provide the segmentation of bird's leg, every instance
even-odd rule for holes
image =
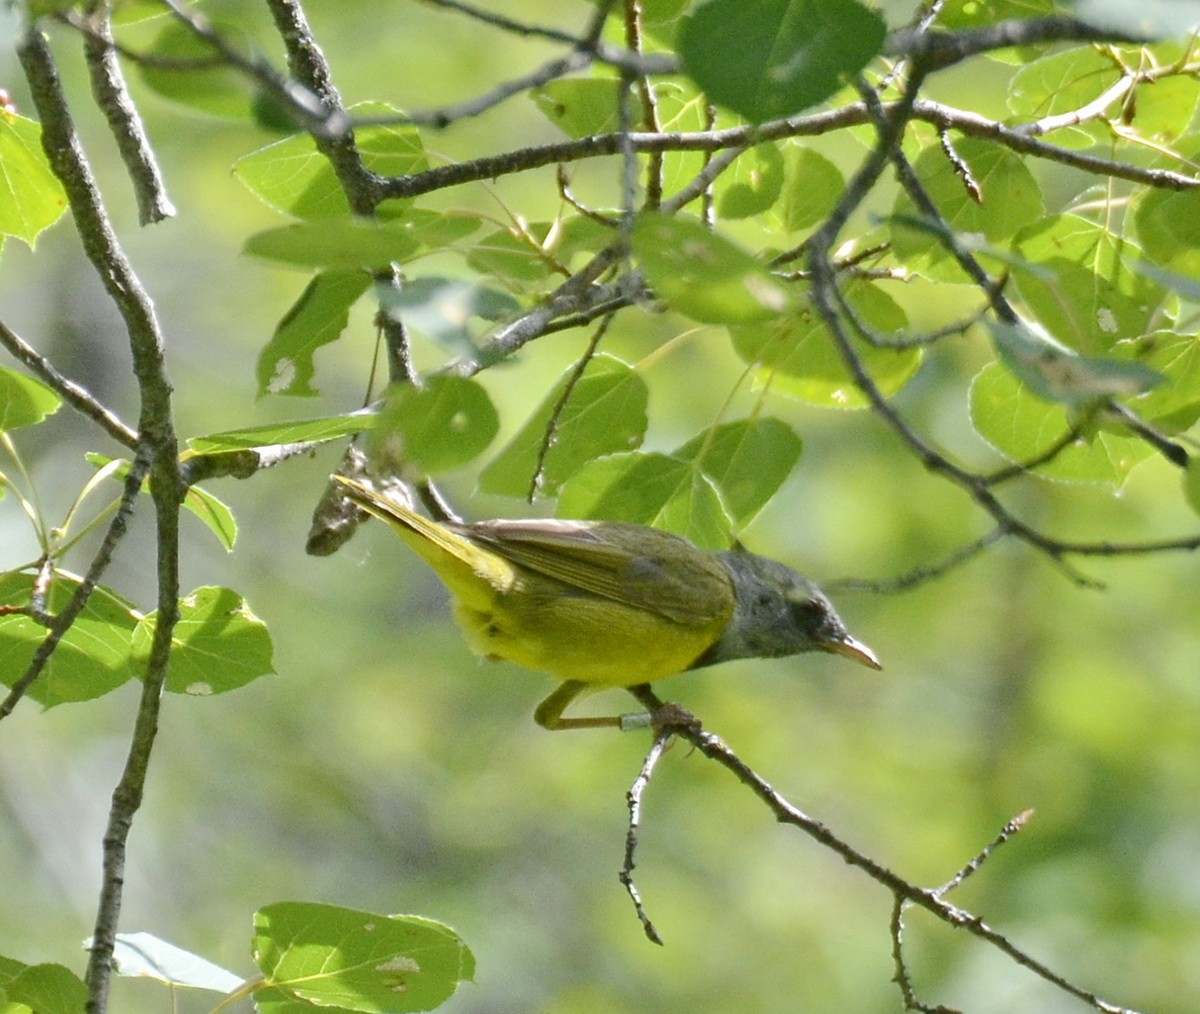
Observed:
[[[589,684],[574,680],[567,680],[539,704],[533,715],[537,724],[550,731],[599,728],[616,728],[622,731],[649,727],[652,723],[652,715],[648,713],[637,713],[615,716],[585,717],[577,718],[563,717],[563,712],[579,695],[592,688]],[[648,686],[640,685],[648,691]]]
[[[638,727],[649,726],[658,732],[665,730],[672,731],[683,728],[699,731],[701,727],[700,720],[684,707],[674,702],[665,702],[658,698],[648,684],[639,684],[626,689],[648,709],[644,715],[625,716],[631,718],[641,718],[646,719]]]

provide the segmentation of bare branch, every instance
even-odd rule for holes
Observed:
[[[111,10],[106,2],[87,18],[91,30],[84,37],[84,48],[94,99],[105,116],[121,157],[132,182],[142,225],[152,224],[173,216],[176,210],[168,197],[163,179],[140,116],[130,94],[116,55],[111,29]]]
[[[25,365],[81,414],[93,420],[113,438],[128,448],[135,449],[138,445],[138,435],[115,414],[100,403],[83,387],[62,375],[53,365],[6,325],[0,321],[0,341],[14,358]]]
[[[688,713],[676,724],[663,724],[658,716],[671,715],[671,705],[665,705],[647,685],[627,688],[655,717],[655,726],[671,732],[729,771],[763,803],[776,821],[799,829],[850,865],[861,870],[899,899],[924,909],[949,926],[963,930],[996,948],[1020,965],[1062,991],[1107,1014],[1136,1014],[1132,1009],[1113,1004],[1070,981],[1016,945],[978,916],[945,902],[941,895],[944,889],[933,890],[920,887],[904,879],[845,841],[824,824],[800,810],[781,795],[717,736],[707,731]],[[1001,836],[1006,840],[1013,832]],[[995,849],[994,843],[985,852]]]
[[[124,488],[117,510],[109,524],[104,537],[85,574],[66,606],[56,615],[45,617],[44,591],[51,572],[48,558],[40,569],[42,594],[35,594],[31,617],[48,619],[48,630],[22,675],[12,683],[10,691],[0,703],[0,720],[9,715],[43,672],[52,655],[85,608],[101,578],[110,565],[117,546],[126,533],[127,525],[150,464],[149,455],[144,453],[136,457],[125,481]]]
[[[949,32],[929,32],[920,27],[903,29],[891,34],[885,42],[884,55],[911,58],[926,73],[944,69],[973,56],[999,49],[1060,41],[1089,42],[1127,42],[1138,43],[1151,41],[1148,37],[1098,27],[1070,17],[1050,17],[1006,20],[982,28]]]

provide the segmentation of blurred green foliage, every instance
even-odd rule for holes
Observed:
[[[312,508],[341,453],[335,444],[244,481],[216,486],[240,524],[236,552],[227,556],[191,518],[184,544],[184,588],[236,587],[273,632],[275,673],[225,695],[169,698],[144,805],[134,827],[122,921],[250,976],[251,913],[278,900],[303,899],[372,911],[417,913],[451,924],[476,954],[477,974],[442,1008],[450,1012],[896,1011],[886,892],[792,829],[780,827],[725,773],[679,747],[668,755],[649,791],[636,881],[666,947],[647,943],[616,877],[624,848],[625,799],[647,744],[642,734],[544,734],[529,717],[546,679],[469,656],[449,618],[441,585],[376,524],[329,560],[303,553]],[[943,882],[1019,811],[1035,808],[1031,824],[952,897],[1071,979],[1113,1001],[1164,1014],[1184,1014],[1200,1004],[1200,588],[1193,557],[1161,554],[1080,564],[1105,590],[1083,588],[1027,545],[1002,543],[963,567],[899,596],[834,588],[838,608],[886,664],[877,675],[823,657],[734,663],[662,684],[796,804],[905,877],[929,885]],[[254,158],[273,138],[250,122],[186,115],[136,79],[133,84],[180,217],[143,231],[99,118],[80,118],[118,227],[163,319],[183,436],[341,416],[359,404],[373,340],[369,306],[332,302],[350,321],[337,349],[312,349],[299,403],[263,396],[274,373],[255,366],[305,287],[300,274],[241,253],[247,235],[280,226],[272,205],[302,200]],[[38,713],[28,703],[0,725],[0,954],[79,969],[99,882],[99,840],[137,701],[134,682],[95,702]],[[885,579],[940,560],[986,530],[973,502],[929,472],[874,417],[829,410],[847,378],[833,373],[804,401],[772,397],[770,412],[804,439],[800,464],[740,538],[829,585],[844,577]],[[307,9],[345,98],[419,110],[461,100],[556,52],[545,40],[519,39],[420,5],[311,0]],[[66,226],[41,235],[35,255],[10,239],[0,265],[0,318],[128,418],[137,414],[129,375],[120,328]],[[689,322],[635,308],[617,316],[603,349],[638,369],[649,424],[620,439],[685,460],[695,434],[715,424],[734,383],[770,338],[750,323],[733,346],[713,327],[672,343]],[[1069,539],[1147,540],[1195,530],[1175,469],[1156,455],[1129,472],[1098,451],[1069,476],[1125,480],[1119,487],[1038,479],[1005,491],[1006,502],[1043,530]],[[974,939],[911,913],[906,948],[920,996],[974,1013],[1081,1008]],[[981,462],[995,459],[976,431],[991,348],[983,338],[929,355],[884,352],[880,381],[940,446]],[[507,230],[509,208],[533,223],[553,221],[561,202],[544,169],[421,199],[505,227],[475,252],[473,266],[515,289],[546,274]],[[539,340],[535,353],[477,378],[499,411],[498,447],[523,447],[526,422],[585,348],[582,331]],[[534,102],[522,98],[423,138],[432,163],[561,138]],[[45,505],[57,517],[94,472],[82,456],[96,443],[59,413],[21,445]],[[889,330],[933,328],[974,309],[967,289],[864,285],[861,312]],[[1029,224],[1068,172],[1039,164],[994,217],[963,202],[963,228],[1025,251],[1047,240]],[[1194,196],[1157,191],[1135,208],[1148,254],[1182,272],[1193,271]],[[783,187],[785,229],[805,229],[861,151],[838,138],[813,155],[787,154],[821,181],[815,195]],[[152,531],[141,515],[106,582],[147,610]],[[473,474],[451,473],[442,483],[457,507],[475,519],[527,511],[495,473],[476,494]],[[208,997],[125,979],[114,984],[114,1011],[209,1010]],[[211,0],[207,15],[234,23],[277,59],[261,4]],[[600,208],[618,204],[615,163],[581,164],[571,186]],[[21,111],[31,108],[8,44],[19,30],[14,13],[0,11],[0,81]],[[1071,261],[1117,265],[1127,253],[1107,235],[1063,236]],[[587,8],[512,0],[495,8],[573,31]],[[40,550],[9,499],[0,511],[0,541],[18,562]],[[930,235],[913,230],[901,256],[937,278],[953,274]],[[938,96],[968,108],[1001,100],[952,75]],[[1021,296],[1055,320],[1070,315],[1018,269]],[[1125,273],[1114,286],[1134,317],[1151,283]],[[982,6],[1024,16],[1040,4],[950,5],[952,19],[969,24]],[[581,230],[556,253],[575,264],[596,242]],[[446,346],[417,342],[418,367],[441,365]],[[84,69],[64,57],[67,91],[86,93]],[[424,267],[457,276],[462,259],[438,253]],[[212,97],[245,111],[241,83]],[[613,690],[595,708],[633,708]],[[587,132],[567,111],[563,131]],[[726,198],[734,218],[749,195]],[[147,44],[160,28],[134,24]],[[979,375],[970,407],[962,392]]]

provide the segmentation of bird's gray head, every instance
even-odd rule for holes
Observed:
[[[728,571],[734,587],[736,602],[734,613],[723,635],[696,663],[694,668],[740,658],[764,658],[788,656],[816,650],[839,654],[872,668],[882,668],[874,654],[867,646],[850,635],[836,610],[816,585],[781,563],[743,551],[733,551],[717,554]]]

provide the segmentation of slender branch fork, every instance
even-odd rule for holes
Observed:
[[[628,795],[630,817],[623,864],[619,877],[631,898],[647,936],[656,943],[663,943],[648,915],[633,880],[640,815],[644,795],[668,741],[674,736],[693,746],[698,752],[727,769],[764,804],[778,822],[796,827],[892,893],[894,903],[890,927],[895,974],[909,1009],[936,1010],[917,1003],[902,952],[903,912],[908,905],[922,908],[940,921],[979,938],[1058,989],[1107,1014],[1138,1014],[1134,1009],[1116,1005],[1075,984],[1021,948],[976,915],[947,902],[944,896],[980,869],[988,858],[1023,828],[1033,814],[1029,810],[1012,819],[989,845],[940,886],[929,890],[909,882],[839,837],[835,832],[788,801],[717,736],[704,729],[698,720],[679,706],[662,702],[647,684],[630,688],[630,692],[651,714],[657,736]]]

